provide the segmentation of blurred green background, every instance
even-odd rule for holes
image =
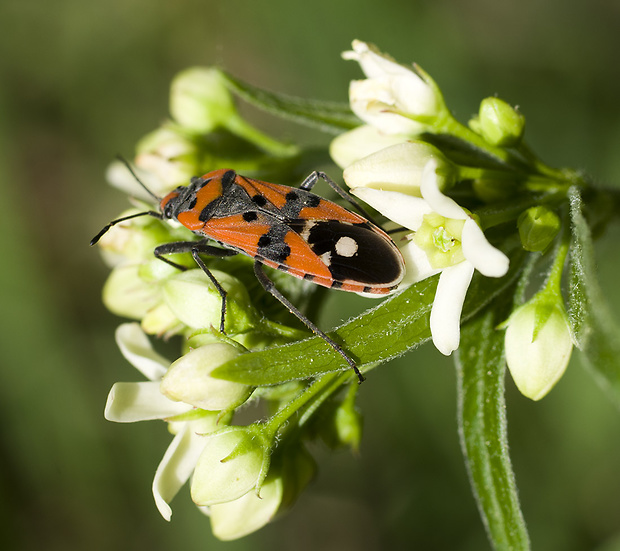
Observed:
[[[360,391],[366,422],[361,455],[331,454],[317,446],[320,474],[290,514],[254,535],[234,543],[220,543],[211,536],[208,520],[192,505],[186,488],[175,499],[171,524],[162,520],[151,499],[151,479],[170,438],[161,422],[118,426],[104,421],[102,414],[107,393],[114,381],[140,379],[115,348],[112,331],[120,321],[105,310],[99,298],[107,270],[87,241],[126,205],[124,198],[105,184],[104,170],[117,152],[131,157],[135,142],[167,116],[168,84],[175,73],[188,66],[218,64],[252,84],[295,95],[344,102],[349,79],[360,76],[355,64],[338,58],[354,37],[373,42],[403,62],[417,61],[437,80],[456,115],[466,121],[483,97],[497,93],[526,113],[529,143],[551,164],[580,167],[610,186],[620,181],[620,3],[607,0],[527,0],[500,2],[489,0],[331,0],[293,1],[2,0],[0,7],[0,161],[2,261],[0,279],[2,322],[0,329],[0,414],[3,421],[0,457],[0,535],[4,549],[286,550],[485,549],[489,547],[469,488],[456,433],[454,368],[429,345],[373,372]],[[525,515],[536,550],[616,549],[620,532],[620,416],[575,357],[560,384],[541,404],[527,401],[508,383],[508,416],[512,455]],[[617,227],[599,243],[603,286],[615,310],[620,304],[617,288]],[[254,123],[282,139],[327,145],[329,138],[247,109]],[[322,322],[326,328],[348,315],[351,304],[338,294]]]

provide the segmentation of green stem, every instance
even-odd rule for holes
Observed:
[[[286,144],[275,139],[265,134],[247,122],[240,116],[230,117],[225,126],[229,131],[238,136],[251,142],[261,149],[277,157],[290,157],[299,153],[299,147],[293,144]]]
[[[569,224],[565,224],[561,240],[557,247],[555,257],[542,293],[548,294],[561,301],[561,282],[566,260],[570,247],[570,241],[571,237]]]
[[[566,198],[565,193],[559,192],[544,194],[539,194],[483,207],[473,212],[479,218],[481,226],[483,230],[511,221],[516,220],[523,211],[535,205],[559,203]]]
[[[480,180],[485,179],[492,180],[517,182],[527,189],[535,191],[542,191],[555,190],[559,188],[567,191],[570,185],[565,183],[561,183],[555,178],[534,174],[525,173],[512,170],[497,170],[479,167],[474,167],[458,165],[459,180]]]
[[[444,117],[436,121],[434,132],[438,134],[447,134],[469,143],[478,149],[484,151],[486,154],[507,165],[513,166],[519,166],[523,164],[508,150],[500,147],[490,145],[478,134],[457,120],[450,114]]]
[[[299,424],[305,423],[324,400],[343,384],[351,378],[351,373],[347,372],[341,372],[329,373],[317,379],[300,393],[297,397],[287,404],[267,421],[264,426],[265,433],[274,437],[282,426],[301,409],[305,408],[298,423]]]
[[[540,159],[524,141],[522,141],[518,149],[519,152],[538,173],[542,174],[554,179],[564,179],[566,174],[561,170],[550,167],[541,161]]]

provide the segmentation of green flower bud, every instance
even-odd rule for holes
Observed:
[[[508,147],[517,145],[521,139],[524,131],[525,119],[521,113],[506,102],[496,97],[490,97],[484,99],[481,103],[479,113],[479,117],[476,126],[478,126],[481,134],[488,143],[492,145]]]
[[[212,327],[219,328],[221,316],[221,297],[214,285],[201,270],[197,269],[179,273],[165,282],[163,286],[163,297],[169,307],[181,321],[191,328],[200,329]],[[253,327],[256,321],[255,312],[251,305],[249,296],[242,282],[230,275],[213,269],[212,274],[227,292],[226,331],[230,333],[243,332]]]
[[[224,78],[218,69],[213,68],[195,67],[183,71],[176,76],[171,85],[170,111],[174,119],[183,127],[199,133],[208,133],[220,127],[226,127],[229,120],[238,117],[232,97],[226,85]]]
[[[559,231],[561,226],[561,222],[559,217],[555,212],[544,206],[537,206],[524,211],[519,217],[517,222],[521,241],[524,249],[531,252],[541,252],[545,250],[555,238]]]
[[[230,427],[207,435],[204,442],[205,447],[196,465],[191,486],[192,499],[198,505],[202,506],[229,502],[237,499],[255,489],[261,489],[269,467],[271,442],[267,441],[259,427],[255,425],[244,427]]]
[[[506,361],[516,385],[523,395],[533,400],[540,400],[550,391],[564,373],[570,359],[573,343],[566,312],[562,303],[558,300],[541,293],[513,313],[507,322],[505,339]]]
[[[355,402],[357,387],[350,387],[349,393],[342,402],[333,404],[327,414],[324,418],[319,418],[316,423],[321,437],[330,448],[335,449],[342,446],[348,446],[354,451],[358,452],[362,434],[362,416],[360,410],[356,407]]]
[[[160,387],[162,393],[172,400],[181,401],[199,408],[212,411],[221,410],[230,410],[244,403],[249,397],[252,391],[250,386],[210,377],[211,372],[217,367],[240,354],[237,348],[231,345],[223,343],[213,343],[192,350],[173,363],[162,380]]]

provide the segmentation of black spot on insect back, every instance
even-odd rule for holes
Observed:
[[[252,211],[247,211],[249,212],[244,212],[242,216],[244,221],[247,222],[252,222],[256,220],[257,220],[258,216],[256,212]]]
[[[314,208],[318,207],[321,201],[321,198],[317,196],[312,194],[308,194],[308,197],[306,198],[305,205],[307,207]]]
[[[254,195],[251,199],[254,204],[260,207],[264,207],[267,203],[267,199],[262,195]]]
[[[285,241],[286,234],[291,230],[285,225],[279,224],[271,227],[270,230],[259,238],[258,245],[257,254],[266,259],[274,261],[278,263],[284,263],[291,253],[290,247]]]
[[[268,234],[264,234],[259,238],[258,243],[258,247],[260,248],[264,248],[268,247],[271,243],[272,239]]]

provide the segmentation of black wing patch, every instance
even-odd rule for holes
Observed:
[[[370,285],[377,285],[388,284],[401,278],[402,268],[399,255],[395,253],[395,247],[381,234],[374,230],[370,223],[352,224],[333,220],[307,222],[304,229],[300,233],[307,241],[313,252],[322,258],[336,281],[352,280]]]

